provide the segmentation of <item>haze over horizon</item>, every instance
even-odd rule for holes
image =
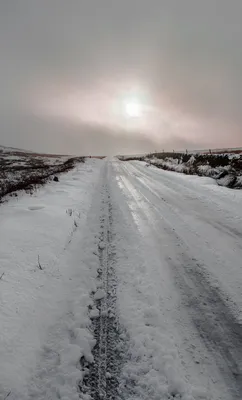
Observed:
[[[187,149],[242,146],[242,53],[241,48],[242,26],[242,0],[185,0],[181,1],[169,0],[44,0],[10,0],[0,2],[0,84],[3,92],[0,101],[0,145],[19,147],[41,152],[91,154],[123,154],[148,152],[154,150]]]

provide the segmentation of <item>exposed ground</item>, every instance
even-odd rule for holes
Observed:
[[[75,157],[52,155],[34,153],[18,150],[0,147],[0,202],[4,196],[14,193],[16,195],[16,191],[23,190],[31,191],[38,185],[44,184],[50,178],[61,173],[66,172],[74,167],[77,162],[84,162],[84,158],[80,157]]]

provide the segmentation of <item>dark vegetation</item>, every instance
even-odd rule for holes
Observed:
[[[30,192],[30,193],[40,185],[42,185],[55,176],[55,180],[57,183],[58,175],[62,173],[70,170],[79,162],[84,162],[84,157],[73,157],[49,155],[14,151],[5,151],[0,149],[0,202],[5,195],[17,195],[15,191],[24,190]]]

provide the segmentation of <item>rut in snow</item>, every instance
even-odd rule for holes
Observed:
[[[206,277],[201,264],[196,259],[192,258],[183,253],[180,257],[182,262],[178,266],[170,262],[170,266],[175,270],[177,283],[182,291],[182,296],[191,316],[193,322],[204,344],[213,355],[220,370],[224,380],[233,396],[234,399],[241,399],[242,387],[242,326],[231,311],[222,294],[217,287],[213,286]]]
[[[112,227],[112,206],[108,189],[105,185],[103,191],[102,211],[100,219],[100,228],[99,256],[100,266],[98,272],[98,286],[100,286],[101,299],[97,298],[95,302],[96,307],[99,311],[99,317],[93,319],[92,328],[96,343],[93,351],[94,359],[94,363],[87,366],[89,372],[84,379],[81,391],[91,395],[94,400],[105,399],[114,399],[118,397],[118,392],[119,378],[122,362],[122,340],[120,335],[119,324],[116,307],[116,300],[117,278],[115,272],[115,250],[112,241],[113,236]]]

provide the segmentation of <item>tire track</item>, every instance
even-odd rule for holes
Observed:
[[[104,293],[101,299],[94,300],[95,306],[99,312],[99,317],[92,320],[92,325],[91,329],[96,340],[96,344],[93,350],[94,359],[94,363],[88,365],[85,360],[81,360],[82,366],[86,369],[87,373],[84,378],[82,387],[80,388],[81,392],[89,395],[95,400],[115,399],[118,395],[119,377],[122,364],[122,342],[120,335],[119,323],[117,309],[117,277],[115,271],[116,258],[115,249],[113,242],[114,233],[112,228],[113,224],[112,207],[108,186],[104,182],[102,190],[102,198],[100,222],[99,247],[99,263],[100,265],[98,270],[97,285]]]
[[[241,399],[242,389],[242,327],[236,319],[217,288],[212,286],[204,274],[202,267],[199,262],[183,254],[179,265],[169,264],[175,269],[179,287],[182,292],[182,296],[194,324],[202,340],[209,351],[213,353],[214,358],[229,389],[232,394],[234,399]]]
[[[160,236],[160,232],[166,232],[170,242],[171,237],[174,244],[172,251],[162,255],[173,274],[174,281],[180,293],[182,301],[182,305],[186,307],[186,311],[200,338],[200,341],[212,356],[217,366],[224,383],[233,399],[241,399],[242,389],[242,326],[233,313],[229,305],[229,300],[221,290],[210,281],[207,271],[206,264],[195,258],[193,252],[184,239],[185,234],[178,233],[175,225],[171,225],[175,214],[179,215],[177,211],[172,216],[172,210],[169,204],[162,203],[162,198],[146,180],[141,182],[145,189],[145,195],[139,185],[134,187],[138,196],[130,190],[131,186],[126,185],[137,204],[154,233],[154,238],[160,238],[160,241],[164,240],[164,236]],[[162,215],[162,229],[151,222],[158,220]],[[151,206],[146,208],[140,205],[142,202]],[[154,198],[160,202],[154,201]],[[172,218],[169,219],[170,214]]]

